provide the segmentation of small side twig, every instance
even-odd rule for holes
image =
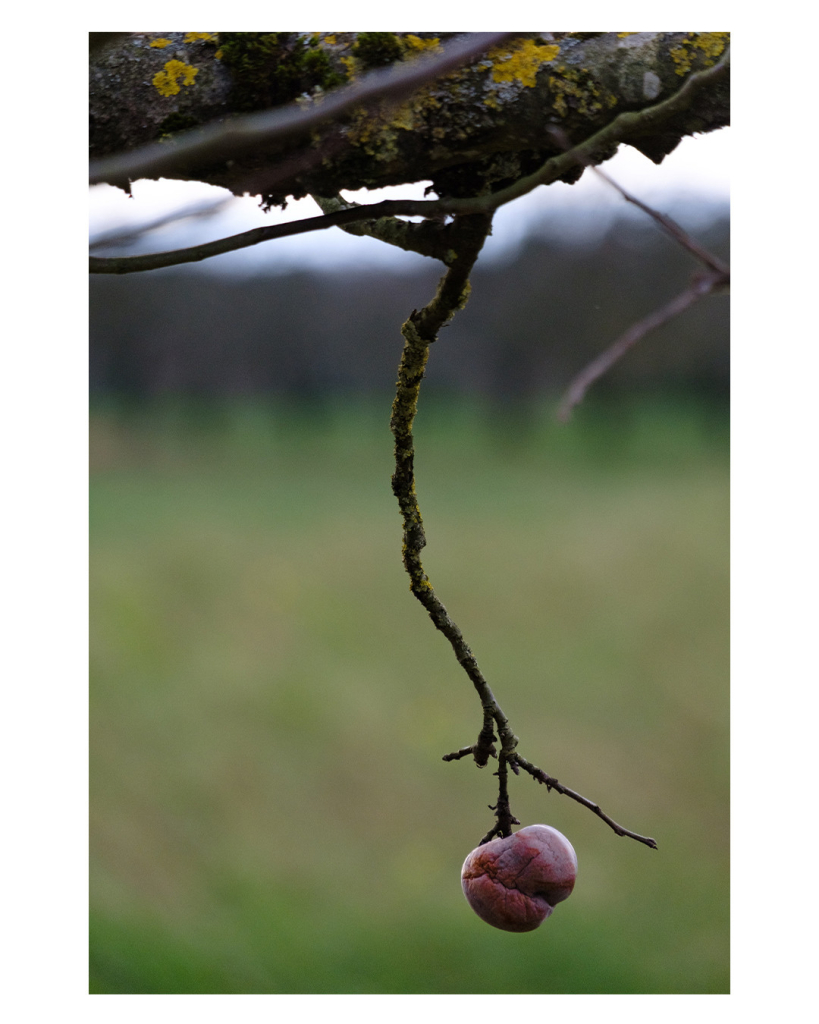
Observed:
[[[490,757],[497,757],[495,742],[495,726],[493,708],[484,706],[484,723],[473,751],[475,761],[478,767],[485,767]]]
[[[475,749],[475,745],[471,745],[459,749],[459,750],[442,756],[442,760],[449,761],[458,760],[473,753]]]
[[[546,785],[549,791],[554,790],[562,795],[566,795],[589,809],[609,825],[617,835],[631,838],[648,846],[653,849],[657,849],[657,843],[653,838],[647,837],[627,829],[617,823],[599,807],[599,805],[560,783],[557,779],[548,775],[519,754],[515,753],[514,758],[519,766],[539,782]]]
[[[647,205],[627,191],[618,183],[600,168],[595,166],[593,172],[618,191],[627,202],[636,206],[652,218],[661,228],[664,232],[683,248],[689,251],[693,256],[716,274],[729,275],[730,269],[727,264],[701,246],[678,224],[671,218]]]
[[[497,757],[496,742],[494,723],[494,707],[484,707],[484,724],[476,743],[449,754],[443,755],[442,760],[447,761],[458,760],[471,754],[479,767],[485,767],[490,757]],[[511,768],[518,775],[518,769],[513,763]]]
[[[397,247],[439,260],[448,266],[456,254],[451,246],[451,225],[444,223],[444,216],[439,219],[427,219],[419,223],[408,222],[397,217],[383,217],[341,226],[342,230],[354,236],[370,237]],[[345,201],[341,196],[325,197],[313,194],[313,199],[325,215],[348,209],[361,208],[361,204]]]

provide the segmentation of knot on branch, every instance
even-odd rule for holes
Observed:
[[[502,746],[502,753],[509,762],[515,761],[516,757],[515,751],[519,741],[519,737],[513,734],[508,726],[500,730]]]
[[[497,749],[495,745],[495,737],[492,718],[488,717],[478,737],[477,742],[474,747],[474,759],[478,767],[484,767],[488,763],[489,757],[497,757]]]

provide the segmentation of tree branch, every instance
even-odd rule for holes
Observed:
[[[557,779],[550,776],[517,753],[514,759],[517,764],[539,782],[546,785],[548,790],[554,790],[562,795],[566,795],[591,810],[607,824],[608,824],[617,835],[631,838],[648,846],[653,849],[657,849],[657,842],[652,838],[643,836],[622,827],[609,816],[603,812],[599,805],[576,792],[561,784]]]
[[[511,835],[511,824],[520,822],[512,815],[507,788],[507,765],[517,773],[519,766],[542,782],[588,807],[620,835],[628,836],[656,849],[656,841],[623,828],[601,810],[598,805],[564,786],[534,766],[517,752],[518,740],[461,632],[436,594],[422,564],[420,554],[427,543],[415,487],[413,425],[430,346],[436,341],[439,330],[468,301],[469,275],[491,226],[491,215],[474,215],[457,219],[454,226],[455,244],[458,254],[448,272],[441,280],[435,298],[420,311],[414,311],[401,330],[405,340],[399,369],[390,427],[395,440],[395,469],[392,482],[403,520],[403,560],[413,594],[426,610],[437,629],[443,633],[479,696],[483,711],[483,726],[476,743],[444,756],[445,761],[458,760],[471,754],[480,768],[495,754],[494,731],[496,727],[501,746],[498,761],[499,795],[495,807],[497,822],[480,842],[488,842],[494,835]]]
[[[496,723],[504,754],[513,751],[517,741],[506,719],[461,632],[437,597],[421,562],[420,552],[427,543],[415,489],[413,424],[417,409],[417,401],[430,347],[435,342],[439,329],[466,303],[469,293],[469,275],[491,227],[491,216],[475,215],[456,220],[456,248],[458,254],[448,272],[441,280],[435,296],[421,311],[414,311],[402,328],[405,343],[399,368],[390,426],[395,440],[395,469],[391,483],[403,518],[403,561],[410,580],[410,590],[426,609],[434,624],[449,641],[458,660],[478,693],[485,715]]]
[[[553,183],[569,174],[578,166],[584,167],[601,158],[601,152],[611,156],[619,143],[684,111],[702,89],[728,73],[729,59],[727,54],[718,64],[691,76],[676,94],[643,111],[623,113],[595,134],[570,150],[550,158],[536,171],[495,192],[464,198],[446,198],[435,200],[389,200],[368,206],[357,206],[316,218],[311,218],[287,224],[259,228],[212,242],[169,252],[129,257],[91,258],[89,270],[93,273],[132,273],[198,261],[281,237],[395,215],[434,217],[480,214],[489,215],[500,206],[521,197],[540,185]]]
[[[228,197],[202,204],[181,208],[147,222],[129,227],[119,228],[105,232],[91,238],[89,242],[89,249],[121,246],[135,241],[157,229],[182,220],[191,219],[202,219],[215,215],[229,203],[234,202],[234,196]]]
[[[126,257],[90,257],[89,266],[90,273],[120,274],[140,272],[204,260],[214,256],[249,247],[274,239],[320,230],[349,223],[398,214],[415,214],[415,201],[390,200],[376,204],[344,209],[325,215],[282,224],[265,226],[213,241],[177,250]]]
[[[137,33],[97,54],[91,66],[91,153],[94,159],[92,180],[124,185],[136,175],[169,176],[221,185],[236,193],[264,193],[274,203],[308,194],[333,195],[339,192],[431,179],[438,195],[463,197],[497,190],[531,173],[556,151],[546,129],[557,124],[572,138],[590,138],[620,113],[638,113],[678,92],[681,84],[714,65],[727,46],[727,33],[605,33],[589,38],[573,33],[514,34],[484,56],[423,85],[399,103],[382,104],[384,86],[427,77],[434,61],[408,59],[422,49],[433,53],[440,39],[388,33],[402,58],[386,71],[368,72],[357,33],[262,35],[263,40],[280,40],[274,57],[265,56],[251,78],[214,35],[207,41],[189,41],[185,33],[170,33],[163,38]],[[684,136],[723,126],[729,118],[727,75],[667,117],[635,122],[628,141],[657,162]],[[265,95],[274,73],[294,76],[286,101],[302,95],[302,100],[249,115],[240,100]],[[485,41],[468,36],[444,46],[481,49]],[[168,65],[189,75],[174,88],[167,88]],[[327,72],[309,77],[305,53]],[[329,89],[329,81],[353,75],[349,87]],[[254,34],[239,34],[238,46],[252,47]],[[180,124],[198,125],[195,134],[179,132]]]
[[[194,163],[204,164],[218,160],[235,159],[248,151],[303,135],[313,128],[373,101],[396,103],[422,86],[451,71],[514,35],[510,32],[469,34],[447,45],[442,54],[372,72],[354,84],[337,90],[313,103],[296,104],[238,117],[226,122],[179,134],[170,145],[166,142],[155,143],[130,152],[90,162],[89,184],[156,176],[169,176],[174,171]]]
[[[500,754],[498,771],[495,773],[499,780],[499,792],[497,805],[489,805],[489,810],[494,810],[497,821],[495,826],[487,832],[485,836],[481,839],[479,845],[483,845],[495,837],[508,838],[512,833],[512,825],[521,823],[512,813],[508,792],[508,773],[507,764],[512,762],[507,762],[506,755]]]
[[[695,302],[709,294],[725,290],[730,284],[730,269],[727,264],[701,246],[671,218],[654,209],[626,191],[621,185],[598,167],[592,167],[594,172],[622,195],[625,200],[648,214],[673,241],[686,250],[707,268],[709,273],[694,275],[691,286],[664,306],[653,312],[631,327],[605,351],[582,370],[570,384],[556,414],[560,422],[567,422],[574,407],[581,402],[590,386],[605,373],[635,344],[647,334],[679,315]],[[566,150],[571,150],[570,140],[560,131],[555,129],[552,133]],[[726,52],[725,62],[730,58]]]
[[[559,407],[556,415],[560,421],[567,422],[573,410],[583,399],[590,386],[603,375],[632,347],[647,334],[679,315],[696,302],[708,295],[725,287],[727,280],[727,274],[712,273],[696,275],[692,285],[665,305],[634,324],[599,356],[585,367],[571,382]]]
[[[127,38],[131,33],[113,32],[89,32],[89,54],[92,56],[102,49]]]
[[[600,167],[592,166],[593,172],[614,189],[628,202],[634,205],[652,218],[671,239],[691,253],[697,260],[717,274],[729,275],[730,271],[727,265],[701,246],[671,218],[652,208],[630,193]],[[568,137],[561,129],[553,128],[548,133],[559,142],[566,152],[572,151],[573,147]]]
[[[383,217],[341,226],[342,230],[352,235],[360,237],[370,237],[398,247],[406,251],[410,251],[439,260],[448,266],[452,261],[455,254],[451,247],[450,226],[439,220],[429,220],[419,223],[410,222],[394,217]],[[344,209],[362,208],[362,204],[347,202],[339,196],[331,197],[312,196],[315,202],[326,215]]]
[[[619,192],[626,201],[636,206],[651,217],[672,240],[688,251],[700,262],[708,268],[717,276],[730,276],[730,269],[728,265],[700,245],[672,219],[649,206],[628,192],[618,183],[599,167],[595,167],[593,172]]]

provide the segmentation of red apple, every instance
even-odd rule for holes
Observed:
[[[521,829],[509,837],[496,839],[479,846],[467,856],[462,869],[462,887],[467,900],[472,908],[484,921],[500,929],[515,932],[533,931],[551,914],[556,904],[568,898],[574,887],[577,870],[576,854],[569,840],[557,830],[548,825],[536,824]]]

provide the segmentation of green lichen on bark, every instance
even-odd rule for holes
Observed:
[[[416,496],[413,464],[414,452],[412,429],[417,409],[417,401],[430,347],[436,341],[439,330],[466,304],[470,293],[469,275],[491,227],[491,216],[481,214],[459,218],[455,221],[454,236],[457,252],[447,273],[440,281],[434,297],[421,311],[414,311],[402,329],[405,344],[400,363],[391,419],[391,429],[394,435],[396,466],[392,482],[404,522],[404,559],[413,592],[423,602],[439,629],[442,609],[434,594],[420,562],[420,552],[426,542]]]
[[[511,756],[518,744],[508,722],[461,631],[437,596],[423,567],[420,554],[427,543],[415,488],[413,424],[417,411],[418,398],[428,359],[430,346],[436,341],[439,330],[469,299],[469,275],[491,227],[491,216],[479,214],[457,218],[455,224],[458,251],[448,272],[440,281],[435,296],[422,310],[413,312],[402,328],[404,342],[391,418],[391,428],[395,441],[395,469],[392,480],[393,491],[398,501],[404,527],[402,553],[412,593],[425,608],[436,628],[447,638],[459,662],[478,693],[483,710],[483,725],[476,743],[462,752],[472,754],[477,764],[482,768],[495,751],[493,733],[496,728],[504,755]]]
[[[548,80],[552,95],[552,107],[560,118],[565,118],[570,112],[575,111],[583,117],[594,118],[617,105],[617,99],[611,92],[604,89],[596,82],[592,74],[586,70],[559,65],[550,76]]]
[[[178,112],[174,112],[167,117],[160,123],[157,133],[157,137],[167,137],[171,135],[175,132],[188,130],[197,127],[199,122],[194,116]]]
[[[361,63],[364,68],[374,68],[388,66],[401,58],[403,50],[402,44],[399,38],[395,33],[383,32],[363,32],[358,34],[358,38],[352,48],[352,54]]]
[[[224,32],[219,34],[219,59],[230,71],[232,78],[231,105],[237,111],[247,112],[277,106],[290,101],[303,94],[329,90],[345,82],[348,76],[334,67],[329,54],[321,47],[318,36],[289,33]]]

